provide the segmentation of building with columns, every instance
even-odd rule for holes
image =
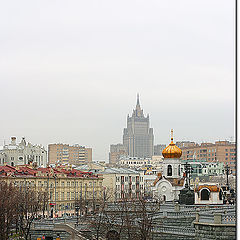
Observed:
[[[151,158],[153,154],[154,138],[153,132],[153,128],[150,128],[149,115],[145,117],[142,109],[141,108],[139,98],[139,93],[137,96],[137,101],[136,108],[134,109],[131,118],[128,114],[127,119],[127,128],[124,128],[123,135],[123,144],[129,157],[150,158]]]

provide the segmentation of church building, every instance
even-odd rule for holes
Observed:
[[[179,200],[179,198],[180,190],[184,188],[185,179],[183,176],[181,169],[181,162],[180,158],[182,154],[182,150],[176,146],[174,142],[173,141],[173,130],[171,130],[171,142],[162,152],[163,158],[164,156],[163,163],[162,172],[158,174],[157,179],[155,180],[153,188],[152,187],[154,197],[158,198],[162,201],[175,201]]]

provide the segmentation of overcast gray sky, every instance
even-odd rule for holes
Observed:
[[[150,123],[154,130],[155,143],[169,143],[170,129],[174,129],[175,140],[207,141],[224,140],[234,136],[235,108],[234,44],[235,8],[233,0],[123,0],[119,1],[113,0],[59,0],[55,1],[47,0],[35,1],[17,0],[13,1],[1,1],[0,14],[0,87],[1,113],[0,136],[1,146],[4,139],[8,142],[11,136],[21,137],[25,136],[27,141],[46,145],[50,143],[62,142],[72,144],[77,143],[93,148],[93,160],[108,160],[109,145],[122,142],[122,133],[125,126],[127,114],[131,113],[136,104],[136,93],[140,92],[140,102],[145,114],[150,113]]]

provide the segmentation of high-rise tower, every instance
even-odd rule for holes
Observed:
[[[132,157],[148,158],[152,157],[153,153],[153,143],[154,139],[153,132],[153,128],[149,128],[149,115],[147,115],[147,117],[144,116],[143,111],[140,106],[139,95],[138,93],[137,96],[137,102],[135,110],[134,109],[131,117],[127,116],[127,128],[124,128],[123,135],[123,144],[129,156]]]

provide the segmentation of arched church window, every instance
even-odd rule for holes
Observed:
[[[166,195],[163,195],[163,200],[165,203],[166,199]]]
[[[207,189],[203,189],[201,192],[201,200],[209,200],[210,193]]]
[[[167,170],[167,176],[172,176],[172,166],[170,165],[168,165]]]
[[[178,167],[178,174],[180,177],[180,164]]]

